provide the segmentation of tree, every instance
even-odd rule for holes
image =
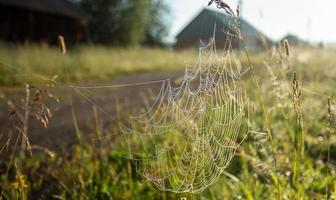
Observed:
[[[168,29],[170,21],[169,20],[170,15],[170,10],[168,6],[164,1],[160,0],[150,0],[150,4],[148,13],[147,26],[145,30],[145,39],[144,43],[148,45],[157,45],[161,46],[165,44],[165,40],[168,35],[169,30]]]
[[[92,41],[98,43],[118,45],[135,45],[143,43],[150,44],[162,43],[168,32],[167,19],[163,20],[169,12],[167,5],[166,5],[159,0],[88,0],[82,0],[80,3],[81,7],[90,15],[90,33]]]

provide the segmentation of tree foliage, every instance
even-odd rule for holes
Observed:
[[[90,22],[89,30],[92,41],[98,43],[117,45],[158,44],[162,44],[168,32],[168,25],[167,27],[168,19],[169,9],[165,3],[161,0],[83,0],[79,3],[85,11],[89,14]]]

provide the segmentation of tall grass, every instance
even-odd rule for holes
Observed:
[[[118,75],[138,72],[184,70],[184,62],[192,61],[198,55],[193,51],[172,52],[171,50],[143,48],[111,48],[99,46],[79,46],[68,50],[67,54],[61,55],[58,49],[45,45],[25,45],[13,48],[2,46],[0,48],[0,62],[3,63],[0,68],[1,72],[0,80],[0,84],[5,84],[9,85],[17,83],[18,84],[25,82],[20,75],[25,74],[35,73],[50,77],[57,75],[62,75],[65,68],[69,67],[70,72],[69,77],[70,81],[108,80]],[[65,82],[64,76],[60,76],[58,81]],[[7,63],[18,68],[13,68],[6,66]],[[35,79],[35,81],[39,81],[39,78]]]
[[[68,49],[65,55],[60,54],[58,48],[42,44],[40,45],[31,45],[29,44],[16,47],[9,47],[4,45],[0,45],[0,85],[24,84],[28,81],[35,83],[41,83],[41,77],[31,75],[38,74],[50,78],[58,75],[58,82],[63,83],[67,81],[63,75],[66,68],[69,68],[69,81],[85,81],[110,80],[116,76],[140,72],[165,71],[184,71],[185,65],[194,63],[198,54],[196,49],[192,49],[181,51],[175,51],[171,49],[161,49],[145,48],[141,47],[137,48],[117,48],[98,46],[79,46]],[[253,56],[254,62],[260,61],[264,54]],[[241,59],[242,63],[246,63],[246,59]],[[30,76],[22,76],[27,74]]]
[[[0,184],[7,187],[3,192],[3,199],[19,199],[19,195],[25,195],[31,198],[86,199],[178,199],[184,197],[188,199],[254,199],[258,200],[273,199],[334,199],[336,192],[336,160],[335,109],[335,104],[333,100],[336,94],[334,89],[336,70],[334,66],[336,62],[334,56],[335,50],[314,48],[302,49],[286,48],[251,56],[250,64],[259,69],[255,71],[254,78],[246,78],[244,82],[250,101],[249,125],[253,131],[239,149],[237,155],[219,181],[200,195],[195,195],[166,193],[159,191],[150,183],[143,183],[141,178],[137,175],[134,164],[128,160],[122,159],[125,149],[120,149],[118,138],[97,140],[83,140],[65,153],[56,153],[53,157],[46,153],[39,154],[19,160],[19,157],[14,157],[13,163],[23,163],[19,168],[11,165],[6,182],[1,172]],[[135,60],[129,63],[130,69],[135,62],[147,69],[148,62],[142,58],[153,56],[151,62],[171,66],[164,70],[177,70],[174,62],[168,64],[168,60],[179,58],[186,62],[189,58],[193,61],[193,52],[183,52],[179,55],[162,50],[140,49],[112,49],[101,47],[86,47],[81,50],[75,50],[69,55],[64,55],[64,63],[76,66],[76,59],[85,63],[91,59],[103,65],[105,58],[106,66],[117,66],[117,61],[127,67],[125,59],[129,57]],[[116,127],[104,129],[100,126],[99,111],[93,107],[93,130],[87,137],[100,138],[103,132],[108,132],[114,135],[119,133]],[[41,48],[46,48],[43,55],[51,54],[55,61],[62,65],[62,58],[54,54],[56,50],[51,47],[31,47],[41,54]],[[100,79],[109,77],[88,75],[88,77],[72,78],[72,80]],[[8,167],[10,158],[0,160],[0,166]],[[34,51],[28,52],[28,47],[19,47],[26,48],[22,53],[28,58]],[[118,120],[122,123],[127,119],[118,112]],[[82,68],[75,69],[73,73],[85,74]],[[152,70],[161,65],[152,64],[148,69]],[[99,68],[101,74],[110,70]],[[246,66],[247,60],[241,59],[241,63]],[[7,59],[19,55],[7,55]],[[19,62],[23,59],[13,60],[8,62]],[[257,91],[254,79],[257,79],[258,91]],[[38,68],[26,69],[34,72]],[[263,133],[265,129],[269,131],[268,135]],[[28,61],[37,64],[38,60]],[[264,121],[267,114],[268,124]],[[136,71],[140,68],[136,68],[129,71]],[[274,171],[274,160],[277,164]],[[264,100],[261,107],[260,99]],[[20,52],[14,49],[12,53]],[[138,51],[143,51],[143,57]],[[22,187],[16,187],[21,182]]]

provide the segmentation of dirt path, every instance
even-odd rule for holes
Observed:
[[[33,118],[30,122],[29,131],[29,136],[31,144],[37,145],[42,147],[46,147],[52,150],[62,149],[71,145],[76,142],[75,127],[72,112],[73,108],[77,122],[82,134],[90,134],[95,129],[94,124],[93,105],[96,105],[98,112],[101,126],[105,127],[110,125],[115,120],[115,116],[121,112],[125,113],[142,106],[146,95],[152,94],[157,95],[163,83],[157,81],[170,79],[174,81],[181,78],[183,74],[175,72],[165,73],[159,73],[146,73],[124,76],[119,77],[109,82],[105,82],[86,84],[79,84],[76,86],[103,86],[122,85],[149,82],[154,82],[149,84],[144,84],[136,86],[108,88],[93,88],[89,90],[81,89],[76,91],[66,86],[54,88],[51,92],[60,98],[60,103],[52,103],[50,107],[53,111],[53,116],[47,128],[45,128]],[[22,94],[21,98],[24,97],[22,89],[13,90],[1,91],[8,96]],[[2,122],[8,119],[8,112],[4,106],[0,108],[0,119]],[[93,104],[86,99],[87,96]],[[84,93],[84,97],[79,94]],[[85,135],[81,136],[85,139]]]
[[[95,104],[98,111],[100,121],[99,123],[103,130],[112,130],[107,128],[116,124],[118,114],[122,115],[130,112],[133,110],[144,108],[147,98],[157,96],[161,88],[163,81],[169,79],[173,85],[180,82],[183,78],[183,72],[153,72],[149,73],[142,73],[138,74],[121,76],[111,81],[105,82],[78,83],[76,86],[108,86],[86,89],[80,89],[76,91],[69,86],[60,86],[53,89],[51,93],[60,99],[60,103],[52,103],[50,106],[53,112],[53,116],[46,129],[32,117],[29,126],[29,136],[31,144],[37,145],[42,147],[46,147],[52,150],[66,149],[77,141],[76,136],[75,124],[73,119],[72,110],[74,111],[78,127],[82,134],[82,138],[89,138],[86,134],[93,134],[95,130],[95,124],[93,108]],[[10,96],[14,99],[19,99],[24,98],[24,88],[19,88],[15,89],[11,88],[1,88],[0,93]],[[3,101],[0,100],[0,131],[3,131],[3,125],[8,118],[10,111]],[[131,85],[144,82],[149,83],[125,87],[108,87],[110,86]],[[255,71],[260,75],[264,72],[263,68],[259,68]],[[248,78],[252,73],[246,73],[243,78]],[[84,94],[83,97],[80,93]]]

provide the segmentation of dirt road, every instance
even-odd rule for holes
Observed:
[[[109,82],[104,82],[85,84],[76,84],[76,86],[97,86],[134,85],[126,87],[105,87],[101,88],[79,89],[75,90],[68,86],[60,86],[55,88],[50,92],[59,97],[60,103],[51,103],[50,107],[53,113],[53,116],[48,126],[45,128],[32,117],[29,124],[29,133],[30,143],[36,145],[54,150],[67,148],[77,141],[76,138],[74,122],[72,112],[73,108],[75,115],[80,130],[82,134],[91,134],[95,128],[93,106],[95,105],[98,111],[101,126],[106,127],[113,123],[117,114],[121,112],[125,113],[140,107],[145,104],[144,100],[146,96],[158,94],[162,84],[161,80],[165,80],[169,79],[173,81],[182,78],[183,73],[177,72],[161,73],[146,73],[124,76],[119,77]],[[24,89],[2,89],[4,93],[8,96],[13,96],[24,97]],[[1,122],[5,122],[8,118],[9,112],[2,101],[0,109],[0,118]],[[132,85],[138,83],[143,83],[145,82],[153,82],[148,84]],[[86,135],[82,135],[84,139]]]

